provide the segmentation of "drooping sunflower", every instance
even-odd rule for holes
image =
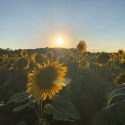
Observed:
[[[41,100],[50,99],[57,93],[61,90],[64,85],[62,81],[64,80],[64,77],[67,71],[67,67],[65,66],[64,66],[56,61],[52,62],[45,63],[40,67],[37,68],[39,69],[36,69],[31,73],[28,75],[29,83],[27,85],[27,92],[33,96],[36,100]]]
[[[86,52],[87,46],[86,41],[81,40],[79,44],[78,43],[77,48],[81,53],[85,53]]]
[[[21,51],[21,56],[23,57],[27,57],[28,55],[27,51]]]

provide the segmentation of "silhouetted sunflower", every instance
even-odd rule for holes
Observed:
[[[28,75],[29,83],[27,85],[27,92],[31,94],[35,99],[39,100],[42,99],[40,100],[50,99],[57,93],[62,89],[63,85],[64,85],[62,81],[64,80],[64,77],[67,71],[67,67],[66,67],[59,63],[55,61],[53,62],[44,63],[44,65],[35,70],[31,73]]]
[[[111,55],[108,53],[102,53],[98,55],[96,59],[97,64],[101,66],[107,65],[111,60]]]
[[[23,57],[27,57],[28,55],[27,51],[21,51],[21,56]]]
[[[123,49],[119,49],[118,52],[119,55],[122,56],[123,56],[125,52],[124,51]]]
[[[85,41],[81,40],[79,44],[78,43],[77,48],[81,53],[85,53],[87,48],[87,45]]]

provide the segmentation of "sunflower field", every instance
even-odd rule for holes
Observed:
[[[87,42],[82,40],[81,40],[75,48],[68,49],[62,48],[48,48],[21,50],[0,49],[0,125],[125,125],[125,55],[124,50],[120,49],[116,52],[109,53],[103,52],[92,53],[87,51]]]

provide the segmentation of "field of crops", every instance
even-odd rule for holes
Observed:
[[[92,53],[87,51],[87,44],[84,40],[79,42],[76,48],[69,49],[57,48],[45,48],[37,49],[21,50],[0,49],[0,125],[125,125],[125,70],[125,57],[124,50],[120,49],[116,52],[108,53],[104,52]]]

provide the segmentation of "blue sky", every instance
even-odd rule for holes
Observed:
[[[0,48],[10,48],[14,49],[23,48],[29,48],[52,47],[56,47],[55,42],[55,37],[62,37],[65,42],[64,47],[69,48],[75,47],[81,39],[86,40],[88,44],[88,50],[93,51],[116,51],[120,48],[125,49],[125,0],[0,0]]]

